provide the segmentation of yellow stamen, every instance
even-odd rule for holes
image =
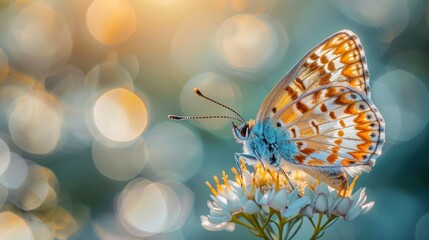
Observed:
[[[235,176],[235,180],[238,184],[239,182],[243,189],[244,187],[245,189],[245,185],[243,180],[241,176],[238,172],[237,169],[236,170],[233,166],[231,169],[231,170],[234,174]]]
[[[269,168],[268,171],[267,182],[273,182],[273,180],[275,185],[276,183],[275,184],[276,177],[274,175],[274,171],[271,171]]]
[[[232,167],[231,170],[232,171],[234,175],[235,181],[236,182],[241,184],[240,177],[241,179],[241,177],[238,172],[236,168]]]
[[[242,171],[247,170],[247,168],[245,164],[244,160],[240,159],[240,164]]]
[[[345,198],[347,193],[347,187],[344,188],[344,190],[342,186],[340,186],[338,192],[338,196],[342,196],[340,197]]]
[[[275,184],[276,184],[276,191],[277,193],[280,189],[280,174],[279,173],[281,172],[277,172],[277,176]]]
[[[355,176],[353,180],[348,189],[347,194],[349,196],[350,196],[352,192],[356,182],[359,177],[360,176]]]
[[[239,176],[239,174],[236,168],[232,167],[231,170],[234,174],[236,178],[237,177]]]
[[[258,164],[257,167],[258,171],[259,170],[258,174],[259,172],[260,179],[263,181],[264,180],[267,173],[267,170],[264,170],[260,164]]]
[[[236,182],[238,182],[239,175],[237,169],[236,170],[233,166],[231,169],[232,174],[233,173],[234,173],[234,177]]]
[[[216,187],[219,192],[223,192],[223,189],[220,183],[219,184],[219,180],[217,176],[214,176],[213,178],[216,184]]]
[[[213,195],[218,196],[218,193],[207,180],[206,183],[206,184],[209,188]]]
[[[224,182],[225,186],[229,187],[230,189],[230,186],[228,182],[228,175],[226,175],[225,171],[222,171],[222,178]]]
[[[250,195],[253,196],[254,194],[256,182],[256,180],[254,176],[252,179],[252,186]]]

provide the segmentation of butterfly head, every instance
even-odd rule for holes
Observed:
[[[240,126],[237,126],[233,121],[232,124],[232,129],[233,135],[236,141],[240,143],[244,142],[245,141],[249,138],[250,134],[251,131],[254,125],[254,120],[249,120],[249,121],[244,123]]]

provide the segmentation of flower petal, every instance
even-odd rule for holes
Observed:
[[[251,173],[247,170],[246,170],[242,172],[242,178],[245,185],[246,186],[252,185],[253,179],[253,177]]]
[[[304,196],[306,196],[310,198],[312,202],[314,199],[315,201],[315,193],[309,188],[307,186],[304,192]]]
[[[224,196],[228,199],[226,200],[230,199],[234,199],[238,198],[237,192],[236,192],[231,188],[226,188],[224,192]]]
[[[357,205],[358,202],[361,197],[362,191],[364,194],[364,189],[362,188],[358,189],[352,196],[352,198],[353,206]]]
[[[308,203],[309,203],[310,199],[309,198],[304,196],[305,197],[299,198],[296,200],[290,203],[288,206],[289,209],[293,208],[297,208],[301,209],[302,208]]]
[[[281,189],[280,191],[276,192],[274,196],[271,200],[270,203],[270,205],[272,208],[277,210],[280,211],[286,207],[287,201],[287,193],[285,189]]]
[[[338,215],[345,216],[349,211],[352,205],[352,201],[351,199],[347,197],[348,198],[343,198],[338,204],[336,207],[336,212],[337,210]]]
[[[359,196],[359,198],[357,202],[357,205],[361,205],[365,203],[367,199],[366,193],[365,192],[366,188],[363,188]]]
[[[268,204],[270,193],[272,191],[266,191],[263,195],[262,192],[258,189],[260,188],[258,188],[255,193],[255,200],[259,205],[263,206],[267,206]]]
[[[281,211],[281,216],[287,218],[291,218],[295,216],[299,213],[301,209],[299,208],[285,208],[285,209]]]
[[[327,217],[328,216],[330,216],[332,214],[336,207],[340,202],[343,198],[339,196],[338,197],[338,192],[336,189],[330,188],[329,189],[329,196],[327,197],[328,203]]]
[[[231,213],[235,213],[241,211],[242,209],[242,207],[240,199],[227,199],[227,204],[228,208]]]
[[[210,216],[214,217],[215,218],[222,218],[226,216],[229,217],[231,217],[231,215],[229,211],[227,210],[225,211],[221,210],[223,211],[210,210]]]
[[[314,205],[316,211],[320,213],[325,213],[327,211],[328,207],[328,203],[327,196],[323,193],[319,193],[316,198]]]
[[[347,214],[344,219],[346,220],[344,221],[350,221],[356,218],[360,215],[361,215],[363,210],[360,206],[356,206],[352,208]]]
[[[368,212],[372,209],[375,204],[375,203],[376,202],[372,201],[368,203],[367,203],[362,206],[363,210],[362,214],[364,214]]]
[[[219,205],[214,202],[208,200],[207,203],[207,205],[211,211],[212,209],[214,210],[218,210],[218,211],[222,210],[219,206]]]
[[[227,201],[225,197],[220,195],[217,196],[211,195],[210,196],[214,202],[218,204],[221,207],[226,207],[227,205]]]
[[[329,194],[329,190],[328,186],[325,182],[321,182],[318,186],[316,190],[316,193],[322,193],[326,195],[324,196],[328,196]]]
[[[230,215],[231,216],[216,217],[209,215],[207,216],[209,221],[212,223],[216,223],[229,222],[227,221],[231,220],[232,216]]]
[[[227,223],[221,223],[225,226],[223,226],[224,230],[231,232],[235,230],[235,224],[230,222],[225,222]]]
[[[228,205],[221,205],[216,202],[213,202],[213,205],[217,205],[220,207],[216,208],[211,208],[210,210],[210,214],[213,216],[222,216],[224,215],[231,216],[230,212],[227,206]]]
[[[249,214],[253,214],[259,211],[260,210],[258,205],[252,200],[248,200],[245,204],[243,210],[244,208],[244,212]]]
[[[299,198],[299,194],[297,190],[294,190],[288,194],[288,200],[289,202],[294,201]]]
[[[228,183],[234,191],[239,192],[239,191],[243,191],[243,188],[237,183],[231,180],[228,180]]]
[[[335,211],[336,213],[336,209],[337,205],[341,202],[342,198],[341,197],[338,197],[334,198],[328,198],[328,208],[327,213],[326,213],[329,218]]]
[[[313,207],[311,205],[307,205],[301,210],[301,214],[307,217],[311,218],[313,215]]]
[[[222,231],[220,230],[234,231],[235,227],[235,225],[234,223],[226,222],[218,223],[214,223],[210,222],[207,216],[200,216],[201,224],[201,226],[207,230],[212,231]]]
[[[268,199],[268,203],[266,204],[269,204],[272,200],[274,197],[276,193],[276,192],[274,189],[270,191],[269,194]]]

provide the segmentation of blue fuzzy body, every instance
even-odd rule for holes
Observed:
[[[298,151],[297,145],[290,141],[290,134],[284,131],[284,128],[278,127],[270,120],[268,120],[263,123],[259,123],[254,126],[252,130],[248,139],[244,143],[244,153],[255,156],[257,160],[274,167],[281,167],[281,161],[283,160],[289,163],[296,164],[296,163],[293,157]]]

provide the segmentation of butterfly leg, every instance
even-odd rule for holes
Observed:
[[[340,195],[343,190],[343,196],[344,198],[346,194],[348,189],[348,178],[347,174],[344,173],[340,175],[339,174],[338,178],[337,178],[340,183],[339,184],[339,193]]]
[[[258,160],[255,156],[248,154],[240,153],[236,153],[234,154],[236,166],[239,173],[241,176],[241,169],[240,158],[242,158],[247,164],[251,165],[255,165],[258,161]],[[259,161],[260,163],[260,160]]]
[[[279,168],[282,173],[285,177],[289,184],[292,189],[292,191],[296,189],[295,188],[291,181],[290,180],[287,174],[284,170],[284,169],[280,167],[281,168]]]

